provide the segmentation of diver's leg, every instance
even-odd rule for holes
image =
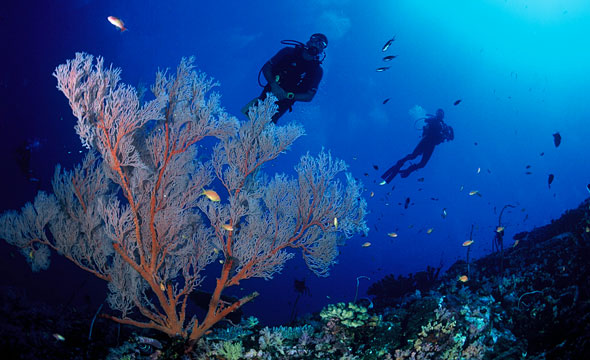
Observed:
[[[408,177],[410,173],[424,167],[425,166],[432,155],[434,148],[435,147],[430,147],[432,148],[423,149],[425,150],[419,163],[415,164],[413,164],[406,169],[400,171],[400,175],[403,179],[404,178]]]
[[[388,169],[385,173],[381,175],[381,178],[385,180],[387,184],[388,183],[389,183],[394,179],[398,172],[401,167],[401,165],[399,165],[396,163],[397,164]]]
[[[394,165],[385,172],[381,177],[382,178],[388,183],[392,181],[398,173],[399,171],[406,161],[410,160],[416,157],[413,153],[408,155],[397,161],[395,165]]]
[[[241,111],[247,118],[249,110],[252,106],[253,106],[257,104],[257,101],[261,98],[257,97],[256,97],[246,104],[241,110]]]
[[[276,103],[278,106],[278,110],[272,117],[272,122],[276,124],[279,118],[290,108],[292,104],[290,103],[281,101],[277,101]]]

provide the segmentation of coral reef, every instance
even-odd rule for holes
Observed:
[[[339,179],[347,165],[322,149],[318,157],[304,154],[296,168],[297,178],[282,174],[269,178],[262,170],[263,165],[276,158],[305,132],[299,125],[276,126],[270,122],[276,106],[272,97],[251,108],[246,121],[240,121],[224,112],[220,104],[220,95],[212,90],[218,84],[193,68],[192,59],[183,59],[174,74],[160,70],[151,89],[153,100],[141,103],[136,88],[120,83],[120,69],[104,67],[103,59],[79,52],[75,58],[57,67],[54,73],[60,90],[66,97],[77,121],[75,129],[83,145],[89,149],[83,162],[70,171],[56,167],[52,194],[41,192],[19,212],[9,211],[0,215],[0,237],[18,248],[34,271],[46,269],[50,263],[50,250],[56,251],[81,268],[106,281],[109,289],[108,303],[113,311],[103,315],[117,322],[188,339],[189,348],[217,323],[258,295],[256,291],[231,301],[222,295],[225,290],[249,278],[271,279],[293,255],[292,249],[301,250],[308,267],[318,276],[327,276],[338,255],[337,246],[354,234],[367,231],[364,219],[367,205],[360,195],[362,186],[348,174]],[[214,262],[223,263],[204,316],[201,320],[187,312],[187,302],[192,292],[202,284],[204,270]],[[208,162],[197,156],[198,143],[206,137],[218,139]],[[337,218],[339,226],[331,226]]]

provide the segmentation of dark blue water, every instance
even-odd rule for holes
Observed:
[[[312,103],[297,103],[278,123],[294,121],[303,124],[307,135],[264,171],[290,172],[301,155],[326,149],[349,164],[349,171],[364,183],[370,213],[367,217],[369,235],[348,240],[328,278],[315,278],[298,255],[272,281],[254,280],[244,282],[236,295],[257,289],[261,295],[244,310],[270,324],[287,322],[295,299],[294,279],[304,280],[312,296],[303,295],[297,304],[298,313],[316,311],[329,302],[353,300],[359,275],[359,296],[363,296],[369,284],[388,274],[405,274],[422,270],[428,265],[447,267],[466,254],[461,243],[473,236],[472,257],[489,254],[502,207],[512,205],[502,214],[506,245],[512,245],[512,235],[546,223],[587,198],[590,170],[587,116],[589,112],[590,49],[586,44],[590,26],[590,6],[580,1],[510,1],[473,4],[462,1],[431,2],[397,1],[373,1],[368,5],[352,1],[308,1],[209,2],[99,1],[25,2],[0,6],[2,45],[0,84],[0,150],[2,167],[1,210],[18,209],[41,189],[48,192],[56,163],[69,168],[80,161],[84,150],[73,128],[75,120],[64,96],[55,87],[54,68],[81,51],[106,58],[104,62],[123,69],[122,81],[132,85],[151,84],[158,69],[175,68],[182,57],[195,56],[198,67],[221,83],[222,106],[236,117],[244,104],[260,93],[256,75],[263,64],[282,47],[281,39],[307,40],[312,33],[321,32],[328,36],[323,80]],[[54,255],[49,271],[32,274],[17,251],[2,243],[2,284],[25,288],[41,300],[58,303],[87,294],[97,307],[106,297],[106,285]],[[380,174],[415,147],[420,138],[422,123],[409,113],[418,105],[428,113],[444,108],[447,123],[454,128],[455,140],[439,145],[426,167],[404,179],[398,177],[389,185],[379,186]],[[105,19],[112,14],[122,19],[129,30],[121,33]],[[395,40],[385,53],[380,48],[395,34]],[[557,148],[552,135],[559,131],[563,141]],[[384,55],[398,55],[389,63],[381,61]],[[392,66],[385,72],[374,71],[380,66]],[[385,234],[394,231],[400,236],[393,239]],[[549,174],[554,174],[554,182],[548,186]],[[217,274],[212,270],[208,275],[211,282]],[[476,189],[481,196],[468,195]],[[372,246],[361,247],[368,240]]]

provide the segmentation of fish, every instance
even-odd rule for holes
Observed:
[[[542,152],[541,151],[540,156],[544,156],[544,152]]]
[[[502,226],[498,226],[495,231],[498,233],[500,233],[504,231],[505,227]]]
[[[161,291],[165,291],[165,287],[163,283],[158,284],[160,285],[160,287]]]
[[[372,191],[371,190],[370,197],[374,197],[374,192]]]
[[[381,186],[382,186],[388,183],[384,180],[378,184]]]
[[[200,194],[203,195],[205,195],[208,199],[214,202],[219,202],[220,200],[220,198],[218,194],[213,190],[202,190],[204,191]]]
[[[461,185],[459,191],[463,191],[464,187],[465,186]]]
[[[384,67],[380,67],[375,70],[378,72],[382,72],[387,70],[391,67],[390,66],[386,66]]]
[[[549,174],[548,179],[548,186],[550,189],[550,186],[554,179],[554,174]]]
[[[426,232],[427,234],[431,234],[433,232],[433,228],[429,228]]]
[[[478,142],[474,142],[474,146],[477,146],[478,144]]]
[[[424,182],[424,177],[420,177],[422,178],[418,178],[417,181],[420,182]]]
[[[388,236],[394,238],[398,237],[398,234],[395,232],[391,232],[387,234]]]
[[[443,208],[442,211],[441,216],[444,220],[447,216],[447,212],[446,208]]]
[[[367,247],[371,246],[371,243],[370,242],[366,242],[361,245],[363,247]]]
[[[385,104],[388,102],[389,102],[390,98],[386,98],[385,101],[384,99],[382,103]]]
[[[108,16],[107,19],[110,23],[119,29],[122,32],[129,30],[124,26],[124,22],[120,19],[114,16]]]
[[[526,171],[525,173],[526,175],[530,175],[533,173],[530,171]]]
[[[524,168],[529,169],[531,168],[531,165],[525,165],[527,166]]]
[[[458,278],[459,281],[464,283],[468,281],[468,277],[467,275],[463,275]]]
[[[410,203],[410,199],[411,198],[407,197],[404,204],[404,208],[407,209]]]
[[[515,241],[512,247],[513,247],[513,248],[517,246],[519,242],[519,240],[515,240]]]
[[[555,147],[558,148],[561,143],[561,136],[559,132],[557,132],[553,134],[554,142]]]
[[[586,189],[587,187],[588,192],[590,192],[590,184],[587,184]]]
[[[476,195],[481,196],[481,195],[478,190],[473,190],[469,192],[470,197],[471,196]]]
[[[379,169],[378,165],[373,164],[373,168],[376,170],[380,170]]]
[[[233,226],[232,226],[229,224],[224,224],[221,226],[224,230],[228,231],[232,231],[234,230]]]
[[[382,52],[384,52],[388,50],[388,49],[395,40],[395,36],[396,38],[395,34],[391,39],[388,40],[382,48]]]
[[[459,99],[455,101],[453,105],[456,106],[460,104],[462,100],[460,99]]]
[[[52,336],[58,341],[63,341],[61,342],[65,341],[65,337],[57,333],[52,334]]]
[[[468,240],[464,242],[463,241],[462,246],[466,247],[471,245],[471,243],[472,245],[474,241],[472,240]]]
[[[398,56],[396,55],[391,55],[389,56],[385,56],[382,60],[386,62],[389,61],[390,61],[396,58]]]
[[[338,229],[338,221],[337,217],[334,217],[333,224],[336,230]]]
[[[477,169],[477,172],[475,173],[479,174],[481,172],[481,168],[479,166]]]

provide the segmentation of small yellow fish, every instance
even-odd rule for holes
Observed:
[[[371,243],[370,242],[366,242],[362,244],[362,247],[367,247],[371,246]]]
[[[472,240],[468,240],[464,242],[463,241],[462,246],[466,247],[471,245],[474,241]]]
[[[387,234],[388,236],[394,238],[398,237],[398,234],[395,232],[391,232]]]
[[[203,195],[205,195],[208,199],[214,202],[219,202],[220,200],[220,198],[218,194],[213,190],[202,190],[204,191],[200,194]]]
[[[370,193],[370,197],[374,197],[374,193],[373,191]]]
[[[333,224],[336,230],[338,229],[338,221],[337,217],[334,217]]]
[[[57,340],[60,341],[65,341],[65,337],[64,337],[61,335],[57,333],[55,333],[51,335]]]
[[[431,234],[433,232],[433,228],[429,228],[426,233],[429,234]]]
[[[481,169],[479,166],[477,169],[477,173],[478,175],[481,171]]]
[[[590,232],[590,227],[586,226],[585,231],[586,233]]]
[[[517,246],[519,242],[519,240],[515,240],[514,245],[513,243],[513,248]]]
[[[219,262],[220,264],[224,264],[224,260],[222,259],[220,259]]]
[[[384,180],[378,184],[381,186],[382,186],[388,183]]]
[[[503,232],[505,228],[503,226],[499,226],[496,228],[496,232],[499,232],[497,233]]]
[[[479,195],[479,191],[477,190],[473,190],[469,192],[470,197],[471,196],[475,195]]]
[[[32,260],[34,253],[32,249],[29,253],[29,256]]]
[[[232,231],[234,230],[233,226],[232,226],[229,224],[224,224],[221,226],[224,230],[228,231]]]
[[[111,24],[115,26],[121,30],[121,32],[128,30],[127,27],[126,29],[122,20],[116,17],[112,16],[108,16],[107,19]]]
[[[158,284],[160,285],[160,287],[161,291],[165,291],[165,287],[163,283]]]
[[[464,283],[468,281],[468,277],[467,275],[463,275],[461,276],[460,276],[458,280],[459,280],[459,281]]]

